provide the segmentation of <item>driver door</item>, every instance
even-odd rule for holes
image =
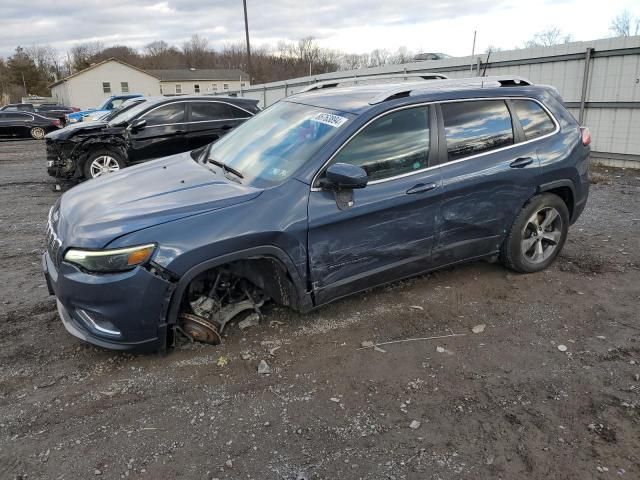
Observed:
[[[442,186],[440,168],[431,166],[436,154],[437,135],[431,125],[436,125],[434,112],[427,105],[393,111],[380,116],[353,137],[339,150],[330,163],[345,163],[357,165],[365,169],[370,180],[366,188],[353,190],[351,203],[337,202],[335,190],[319,189],[317,179],[310,193],[308,212],[308,246],[311,280],[318,304],[428,269],[436,236]]]
[[[128,137],[130,144],[128,151],[129,162],[134,163],[154,158],[163,157],[187,151],[186,122],[186,102],[176,102],[155,107],[137,118],[146,121],[145,127],[135,130],[128,127]]]

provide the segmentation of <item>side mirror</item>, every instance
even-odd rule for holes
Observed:
[[[322,187],[340,190],[341,189],[357,189],[364,188],[368,182],[368,176],[365,170],[359,166],[342,163],[338,163],[331,165],[326,171]]]
[[[138,119],[133,122],[130,127],[133,132],[144,129],[145,128],[147,123],[146,120],[142,119]]]

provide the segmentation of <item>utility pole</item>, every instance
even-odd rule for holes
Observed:
[[[473,72],[474,60],[473,58],[475,54],[476,34],[477,33],[475,29],[474,31],[473,41],[472,48],[471,58],[470,65],[470,73],[472,74]]]
[[[22,72],[22,77],[24,92],[25,98],[27,95],[27,90],[26,83],[24,75],[24,72]]]
[[[252,76],[251,57],[248,22],[247,9],[246,0],[243,0],[244,13],[245,27],[246,40],[247,56],[247,66],[249,78],[249,83],[252,84]]]

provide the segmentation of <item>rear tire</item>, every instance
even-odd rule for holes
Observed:
[[[30,129],[30,135],[33,139],[37,140],[41,140],[45,138],[46,133],[44,129],[40,127],[34,127]]]
[[[87,179],[97,178],[120,170],[126,166],[125,162],[120,155],[110,150],[104,149],[100,149],[91,152],[84,163],[83,169],[84,177]]]
[[[562,249],[566,240],[569,226],[569,212],[567,206],[561,198],[553,194],[545,193],[534,197],[529,203],[524,206],[514,222],[508,235],[503,244],[500,255],[502,263],[509,268],[522,273],[531,273],[540,271],[548,267],[555,259]]]

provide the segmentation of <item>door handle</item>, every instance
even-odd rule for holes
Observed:
[[[184,134],[187,132],[183,130],[178,130],[174,132],[177,135]]]
[[[435,183],[429,183],[427,184],[418,184],[406,191],[406,194],[413,194],[422,193],[435,189],[438,185]]]
[[[510,163],[510,167],[513,168],[522,168],[533,163],[533,161],[534,161],[532,157],[521,157]]]

